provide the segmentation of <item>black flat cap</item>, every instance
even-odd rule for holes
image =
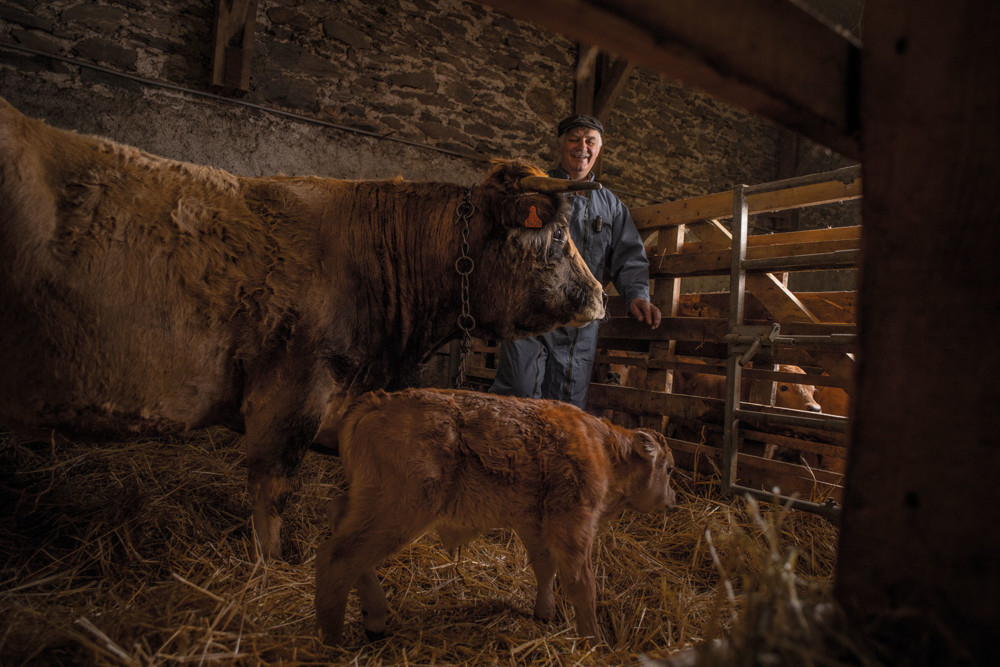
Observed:
[[[569,117],[561,121],[558,125],[557,132],[557,136],[561,136],[572,128],[580,126],[595,129],[602,135],[604,130],[603,126],[599,120],[591,115],[582,114],[578,114]]]

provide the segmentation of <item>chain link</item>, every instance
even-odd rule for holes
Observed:
[[[462,332],[459,369],[454,382],[455,388],[464,388],[466,382],[465,361],[472,348],[472,341],[471,332],[476,326],[475,318],[471,314],[469,287],[469,278],[475,267],[474,261],[469,255],[469,245],[470,221],[475,209],[471,201],[472,189],[469,187],[456,210],[456,224],[462,225],[462,236],[459,256],[455,263],[455,268],[460,277],[461,312],[457,320],[458,326]]]

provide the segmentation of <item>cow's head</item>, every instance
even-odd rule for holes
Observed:
[[[568,204],[563,193],[573,190],[599,188],[598,184],[549,178],[539,169],[523,161],[500,162],[477,189],[474,203],[486,226],[483,249],[470,280],[472,314],[479,328],[507,339],[539,334],[561,325],[580,326],[603,317],[605,296],[601,284],[590,272],[570,237],[567,220]]]

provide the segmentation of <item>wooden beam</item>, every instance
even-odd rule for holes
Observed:
[[[599,52],[598,47],[581,43],[577,47],[577,64],[575,74],[575,91],[574,109],[576,114],[594,114],[594,103],[597,80],[596,63]]]
[[[754,295],[776,320],[783,322],[815,322],[819,321],[785,285],[772,274],[761,274],[751,273],[746,275],[746,290]],[[732,248],[732,236],[722,225],[715,221],[711,221],[706,225],[701,225],[694,230],[706,247]]]
[[[648,206],[630,210],[638,229],[645,232],[672,226],[711,219],[724,219],[732,217],[733,199],[732,191],[718,193]],[[847,182],[836,180],[769,192],[753,193],[748,196],[748,205],[750,215],[857,199],[862,197],[862,178],[858,177]]]
[[[227,89],[248,91],[256,21],[256,12],[257,0],[217,0],[213,38],[212,65],[212,84]]]
[[[601,79],[599,87],[595,92],[594,106],[594,114],[602,123],[606,123],[617,99],[623,90],[634,67],[634,63],[621,59],[616,59],[607,69]]]
[[[862,82],[865,178],[863,264],[858,298],[860,322],[856,397],[852,406],[853,440],[845,496],[834,593],[857,627],[869,627],[874,619],[896,642],[886,660],[893,664],[994,664],[997,654],[995,637],[1000,636],[1000,532],[982,519],[1000,505],[1000,434],[995,387],[1000,376],[1000,347],[992,344],[1000,317],[1000,268],[997,223],[1000,213],[996,158],[1000,151],[1000,39],[1000,4],[993,0],[867,0],[864,11],[865,47]]]
[[[857,102],[860,48],[787,0],[632,0],[612,4],[598,0],[486,0],[514,17],[530,20],[577,41],[598,45],[607,51],[782,124],[856,161],[860,156]]]

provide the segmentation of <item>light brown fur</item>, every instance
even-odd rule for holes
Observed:
[[[683,371],[675,373],[674,393],[678,393],[720,399],[724,398],[726,379],[724,375],[719,375]],[[783,408],[818,412],[820,407],[814,398],[815,386],[808,384],[801,384],[784,381],[778,381],[776,389],[774,406]],[[795,365],[779,364],[776,370],[783,373],[806,374],[803,369]],[[696,359],[683,358],[682,361],[689,363],[705,363]],[[743,390],[744,397],[748,392],[749,383],[745,383]]]
[[[596,617],[596,595],[591,550],[599,521],[626,508],[653,513],[674,505],[675,495],[668,481],[674,460],[663,436],[650,430],[626,430],[558,401],[511,398],[473,392],[424,389],[364,394],[352,404],[335,435],[322,426],[316,438],[338,437],[350,490],[330,503],[331,538],[322,545],[317,556],[317,618],[326,642],[340,642],[348,592],[358,586],[368,634],[381,634],[385,627],[385,598],[373,569],[380,561],[433,527],[449,549],[497,527],[514,529],[525,546],[538,584],[534,614],[547,621],[554,613],[553,581],[557,570],[575,609],[579,635],[601,638]]]
[[[460,283],[455,269],[464,222],[456,222],[456,208],[467,192],[474,207],[469,220],[470,304],[476,335],[521,336],[603,317],[602,291],[570,241],[557,244],[552,235],[566,229],[564,197],[523,191],[519,178],[544,172],[519,160],[500,164],[474,188],[444,183],[351,181],[310,177],[242,178],[219,170],[165,159],[103,139],[58,130],[24,116],[0,98],[0,369],[0,424],[13,430],[56,429],[69,435],[113,439],[181,432],[218,424],[245,432],[255,527],[265,553],[279,553],[280,513],[321,416],[364,390],[403,386],[426,355],[459,333]],[[530,206],[545,221],[542,229],[524,229]]]

